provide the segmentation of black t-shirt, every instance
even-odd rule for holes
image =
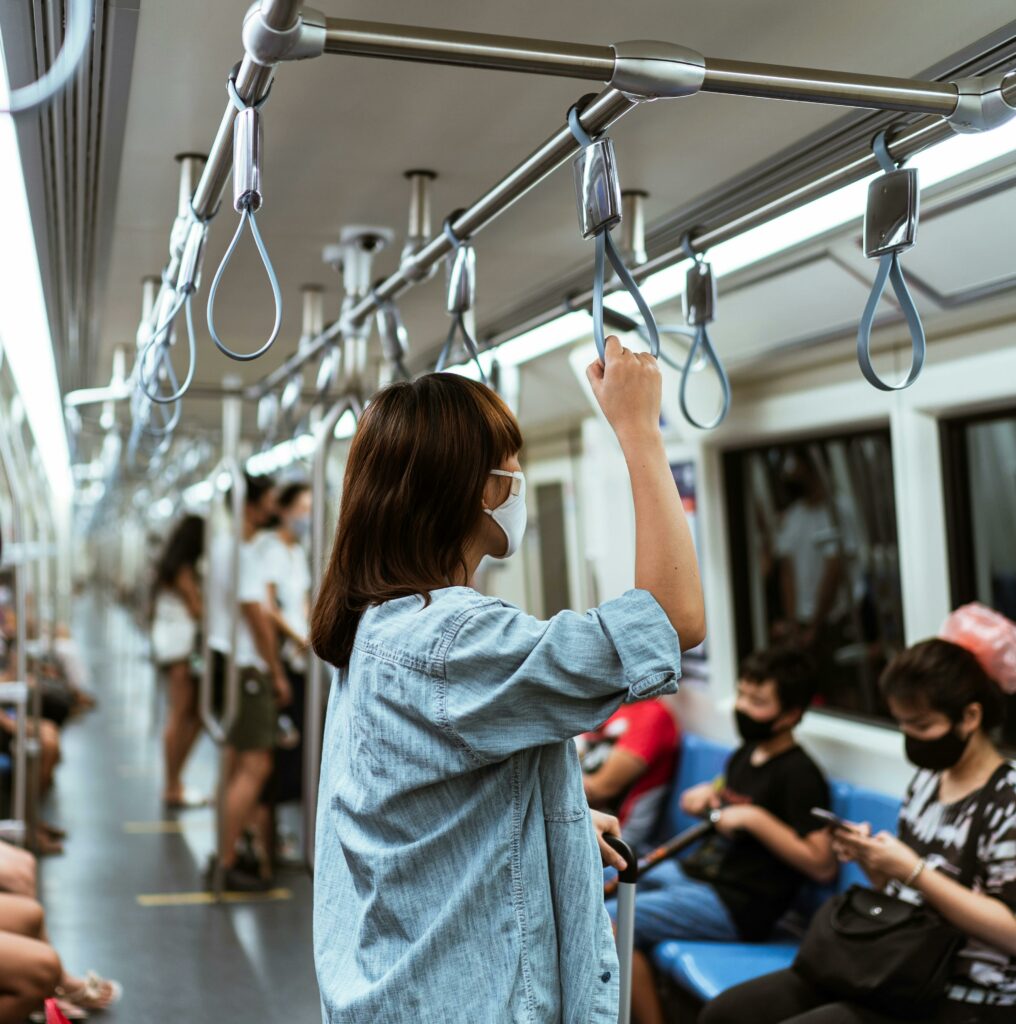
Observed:
[[[792,904],[805,877],[746,832],[729,839],[715,833],[683,862],[687,875],[712,885],[729,911],[740,934],[745,939],[755,941],[764,939]],[[829,789],[823,774],[803,749],[795,745],[758,766],[751,765],[751,756],[756,744],[745,744],[733,753],[727,765],[721,797],[726,804],[753,804],[766,810],[793,829],[802,837],[822,827],[810,814],[811,807],[829,808]]]

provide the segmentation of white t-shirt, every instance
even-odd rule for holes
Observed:
[[[307,601],[311,586],[311,576],[306,552],[300,544],[288,544],[273,530],[259,536],[256,541],[259,559],[266,583],[275,585],[278,604],[285,620],[299,636],[307,637],[309,630],[307,615]],[[292,668],[302,671],[306,666],[305,652],[288,638],[283,647],[283,657]]]
[[[214,536],[210,550],[207,586],[209,647],[223,654],[230,653],[230,637],[229,620],[232,608],[244,603],[266,603],[267,585],[255,542],[241,543],[239,551],[239,572],[237,593],[232,592],[231,558],[233,547],[232,537],[225,531]],[[237,620],[235,660],[238,666],[256,668],[265,672],[268,667],[258,654],[247,620],[237,606]]]
[[[777,555],[790,560],[793,568],[797,621],[809,622],[814,618],[819,589],[827,561],[843,553],[848,563],[844,568],[849,580],[851,576],[850,558],[858,551],[849,511],[842,502],[837,501],[838,530],[826,504],[810,505],[802,500],[795,502],[785,510],[776,543]],[[841,582],[829,615],[830,620],[835,621],[843,617],[849,611],[848,586]],[[854,587],[851,582],[849,590],[852,594]]]

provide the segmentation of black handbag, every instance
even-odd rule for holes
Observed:
[[[941,1002],[952,973],[954,958],[967,936],[930,907],[856,885],[825,902],[816,913],[806,933],[794,963],[794,970],[814,985],[838,999],[855,1002],[903,1019],[923,1018],[932,1014]],[[958,881],[970,889],[976,872],[977,842],[982,829],[987,805],[999,771],[1008,767],[1004,763],[983,787],[971,820],[970,832],[963,853]]]

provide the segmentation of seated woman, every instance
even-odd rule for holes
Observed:
[[[19,895],[0,894],[0,1024],[21,1024],[28,1016],[41,1008],[44,1000],[54,997],[69,1020],[84,1019],[90,1010],[103,1010],[118,1002],[122,995],[122,986],[117,982],[104,979],[91,971],[85,978],[76,978],[65,971],[59,957],[50,944],[46,933],[44,913],[40,904],[33,899]]]
[[[875,886],[913,902],[924,902],[966,936],[954,958],[951,981],[930,1021],[936,1024],[990,1024],[1016,1020],[1016,767],[1002,758],[989,735],[1003,718],[1002,692],[965,645],[933,638],[902,652],[887,666],[880,683],[891,713],[904,733],[907,758],[919,768],[907,791],[900,816],[898,838],[886,832],[871,836],[869,827],[834,831],[834,848],[841,861],[857,861]],[[895,1019],[876,1009],[841,1000],[813,985],[794,968],[761,977],[724,992],[705,1009],[700,1024],[730,1024],[749,1020],[756,1024],[878,1024]],[[976,853],[972,887],[957,881],[968,841]]]

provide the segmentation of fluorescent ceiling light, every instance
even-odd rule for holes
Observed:
[[[0,339],[27,416],[54,497],[63,502],[70,498],[73,486],[63,411],[25,184],[14,122],[11,116],[0,114],[0,238]],[[0,107],[7,107],[9,86],[2,44],[0,39]]]
[[[863,218],[869,181],[878,175],[871,175],[764,223],[718,245],[709,251],[708,257],[717,278],[735,272],[827,232]],[[1016,123],[1015,119],[998,128],[981,134],[958,134],[917,154],[906,166],[918,168],[920,187],[925,190],[1016,151]],[[508,362],[500,355],[514,345],[517,353],[511,364],[519,365],[563,345],[588,337],[591,332],[588,313],[567,313],[502,344],[497,351],[497,359]],[[691,261],[683,260],[649,276],[639,286],[651,307],[675,300],[683,294],[685,275]],[[639,315],[635,303],[625,290],[606,296],[605,305],[614,311],[630,316]]]

